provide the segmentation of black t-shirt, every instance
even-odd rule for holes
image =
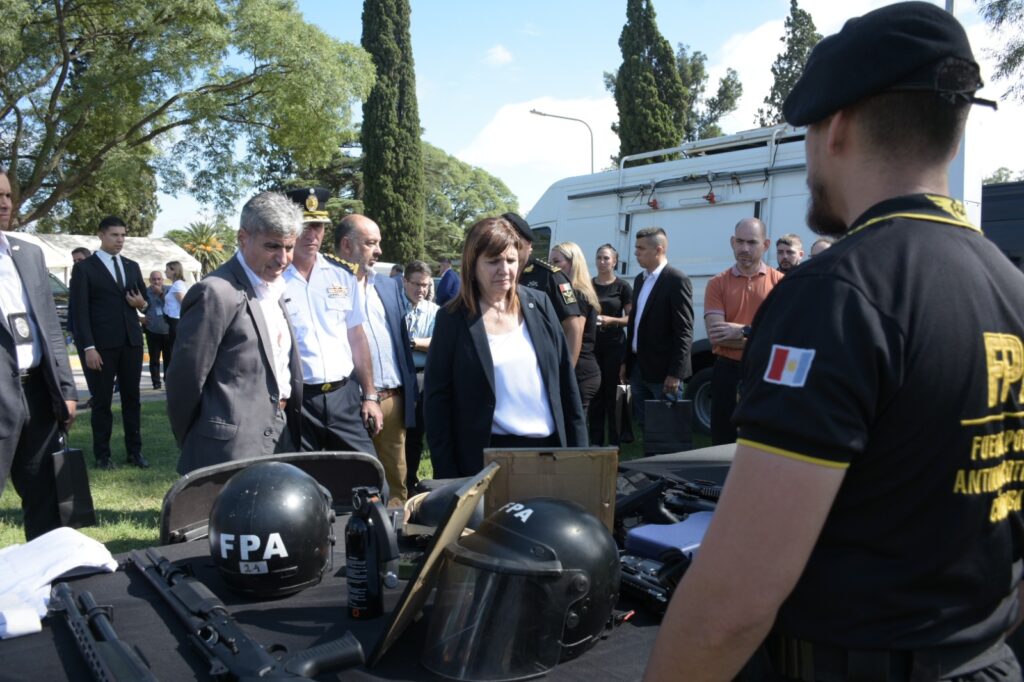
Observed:
[[[600,284],[595,277],[592,281],[601,306],[601,314],[612,317],[623,317],[625,307],[632,303],[633,292],[630,284],[620,278],[616,278],[611,284]],[[626,326],[599,326],[597,330],[598,344],[604,345],[609,344],[624,343]]]
[[[905,649],[991,640],[1010,625],[1017,580],[1012,525],[1019,520],[1024,473],[1024,423],[1021,392],[1024,361],[1024,276],[965,218],[961,204],[945,197],[914,195],[886,201],[869,209],[842,241],[787,275],[759,309],[743,359],[741,396],[734,417],[742,443],[823,466],[846,468],[845,478],[805,570],[779,612],[776,629],[791,636],[848,647]],[[778,490],[778,496],[800,495],[800,490]]]
[[[554,266],[540,259],[530,258],[519,279],[521,285],[546,293],[551,301],[560,322],[571,316],[579,316],[583,315],[578,303],[579,298],[565,274]]]
[[[579,297],[578,304],[585,317],[585,322],[580,353],[575,369],[576,379],[580,381],[600,374],[600,367],[595,356],[595,348],[598,328],[596,324],[597,312],[584,297]]]

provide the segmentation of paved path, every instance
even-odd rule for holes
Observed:
[[[85,403],[90,397],[83,371],[80,367],[77,355],[72,355],[70,360],[79,396],[79,411],[86,409]],[[165,400],[166,396],[164,389],[156,390],[151,387],[148,364],[143,367],[141,383],[141,402]],[[113,403],[117,405],[120,401],[120,394],[115,392],[113,396]]]

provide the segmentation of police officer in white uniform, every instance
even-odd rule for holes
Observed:
[[[303,376],[301,447],[303,451],[332,450],[352,450],[376,455],[369,431],[378,432],[383,421],[380,405],[372,399],[364,400],[363,395],[371,397],[374,392],[372,362],[363,326],[364,318],[361,292],[354,275],[356,265],[319,253],[326,226],[331,224],[325,206],[330,193],[324,188],[302,188],[287,192],[288,196],[303,208],[303,230],[296,242],[293,262],[284,275],[287,285],[285,305],[299,345]]]

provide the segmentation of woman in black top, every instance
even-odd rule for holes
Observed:
[[[625,351],[625,332],[632,304],[633,292],[630,284],[615,275],[618,262],[618,252],[609,244],[600,246],[596,254],[597,276],[593,280],[593,286],[599,300],[602,314],[597,316],[597,334],[595,354],[601,373],[600,390],[593,400],[589,412],[589,428],[591,445],[605,445],[605,424],[608,423],[608,442],[613,445],[619,445],[621,433],[625,442],[632,441],[632,427],[628,408],[623,411],[622,424],[615,424],[616,387],[619,383],[619,374]]]
[[[600,389],[601,373],[595,354],[595,348],[597,332],[597,318],[601,310],[597,295],[593,288],[584,255],[577,244],[570,242],[564,242],[553,247],[550,256],[550,263],[565,273],[574,289],[579,307],[585,318],[585,323],[579,357],[575,367],[575,371],[581,400],[585,413],[590,402]]]

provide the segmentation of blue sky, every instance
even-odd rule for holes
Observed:
[[[502,179],[519,198],[522,211],[526,213],[549,185],[563,177],[590,172],[590,139],[584,125],[528,114],[532,108],[585,120],[594,129],[595,167],[605,168],[619,144],[609,126],[618,117],[613,101],[603,87],[603,72],[615,69],[622,60],[617,41],[625,20],[625,0],[522,0],[512,3],[483,0],[412,0],[412,35],[421,123],[426,140],[467,162],[482,167]],[[736,68],[745,87],[739,110],[722,122],[726,133],[752,128],[754,115],[771,85],[770,65],[782,47],[783,23],[789,11],[789,0],[655,0],[659,29],[674,47],[681,42],[708,55],[711,91],[727,67]],[[986,175],[999,166],[1024,169],[1024,144],[1014,124],[1022,119],[1021,105],[1002,101],[998,113],[976,108],[967,140],[978,150],[978,165]],[[362,0],[298,0],[305,18],[339,40],[360,43]],[[835,33],[846,19],[889,2],[874,0],[804,0],[800,6],[811,13],[820,33]],[[984,97],[999,98],[1006,85],[990,83],[991,65],[984,54],[999,42],[977,17],[974,1],[958,0],[955,13],[967,28],[987,81]],[[182,226],[209,213],[187,198],[161,195],[161,215],[157,218],[155,233]]]

